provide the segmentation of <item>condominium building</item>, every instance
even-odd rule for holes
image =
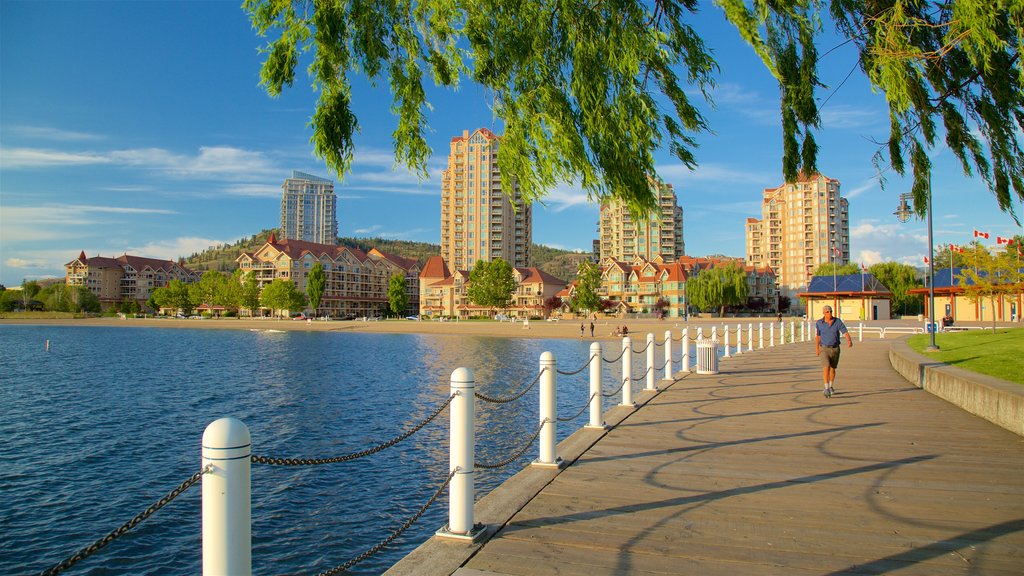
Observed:
[[[315,314],[338,318],[382,315],[389,307],[388,290],[391,277],[399,273],[406,280],[406,294],[410,296],[406,313],[419,309],[419,276],[421,267],[418,261],[390,255],[374,249],[367,253],[355,248],[287,239],[278,240],[272,232],[267,242],[254,252],[244,252],[236,259],[242,272],[253,273],[261,289],[278,278],[293,281],[299,292],[306,293],[308,276],[314,264],[319,262],[323,268],[326,282],[321,301]]]
[[[308,242],[333,245],[337,243],[338,229],[336,213],[336,198],[332,181],[294,170],[292,176],[284,181],[282,189],[280,228],[282,239],[298,240]]]
[[[506,184],[512,186],[512,190],[504,190],[498,163],[500,137],[485,128],[481,128],[473,132],[464,131],[462,136],[451,138],[447,169],[442,172],[441,226],[441,255],[452,268],[458,270],[469,270],[479,261],[491,261],[499,257],[516,267],[529,266],[532,238],[532,206],[521,199],[518,185],[514,178],[506,178]]]
[[[420,313],[425,316],[438,316],[464,318],[475,316],[492,316],[499,312],[507,313],[511,317],[528,318],[544,316],[544,301],[566,289],[566,282],[534,267],[513,267],[513,278],[516,284],[508,309],[501,310],[472,303],[468,296],[470,273],[465,270],[450,270],[442,256],[432,256],[427,261],[420,274]]]
[[[639,257],[650,260],[659,256],[668,262],[674,261],[683,256],[684,252],[683,227],[683,210],[678,204],[672,185],[650,177],[650,184],[658,196],[658,208],[647,217],[641,220],[634,220],[625,204],[618,200],[609,200],[601,204],[599,223],[599,259],[603,261],[608,258],[626,261]]]
[[[781,294],[790,297],[796,304],[795,295],[807,287],[815,269],[823,263],[833,262],[842,265],[848,263],[850,258],[848,201],[840,196],[840,181],[816,174],[809,177],[801,177],[797,182],[763,190],[761,219],[747,218],[746,223],[746,264],[757,267],[769,266],[775,273]]]
[[[114,258],[96,256],[88,258],[83,250],[76,259],[65,264],[65,283],[69,286],[84,286],[96,295],[105,310],[115,303],[133,300],[144,306],[154,289],[166,286],[171,280],[179,280],[186,283],[199,281],[200,275],[173,261],[142,257],[125,254]]]

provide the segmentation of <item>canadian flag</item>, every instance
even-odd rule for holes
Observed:
[[[868,270],[866,266],[862,263],[860,265],[863,272],[867,272]]]
[[[838,248],[834,246],[833,249],[833,251],[836,256],[840,256],[841,254]]]
[[[1004,238],[1000,236],[997,236],[997,244],[1001,245],[1003,244],[1010,245],[1014,245],[1015,241],[1013,238]]]
[[[926,255],[923,259],[925,264],[927,264],[929,263],[929,259]]]
[[[951,252],[955,252],[962,253],[964,252],[963,248],[953,244],[950,244],[949,247]]]
[[[983,232],[979,231],[975,228],[973,231],[973,236],[976,238],[980,237],[985,239],[989,239],[990,236],[988,232]]]

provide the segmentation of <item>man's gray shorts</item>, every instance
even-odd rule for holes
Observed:
[[[822,346],[820,356],[823,367],[828,367],[835,368],[838,366],[840,355],[840,349],[838,346],[834,347]]]

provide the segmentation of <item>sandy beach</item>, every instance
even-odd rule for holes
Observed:
[[[143,318],[106,318],[80,319],[0,319],[0,325],[45,325],[127,327],[251,330],[320,331],[375,333],[409,333],[469,335],[521,338],[580,338],[580,319],[564,319],[557,321],[529,321],[528,326],[521,322],[473,321],[450,322],[402,320],[360,321],[319,321],[227,318],[203,319]],[[663,320],[642,319],[599,318],[595,323],[595,339],[619,340],[613,333],[616,327],[626,325],[634,338],[646,338],[647,333],[653,333],[661,340],[666,330],[680,330],[687,326],[702,326],[722,325],[722,318],[691,319],[687,322],[675,318]],[[731,325],[772,321],[771,317],[760,318],[727,318],[726,322]],[[582,321],[585,326],[585,337],[589,339],[589,321]]]

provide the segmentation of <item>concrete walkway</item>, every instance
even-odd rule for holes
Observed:
[[[912,386],[890,367],[886,354],[891,341],[870,340],[843,350],[834,398],[821,395],[821,371],[811,344],[797,344],[758,351],[723,361],[719,376],[688,375],[670,386],[609,431],[520,508],[510,512],[511,519],[455,572],[460,576],[488,574],[544,575],[661,574],[727,575],[878,574],[1024,574],[1024,439]]]

